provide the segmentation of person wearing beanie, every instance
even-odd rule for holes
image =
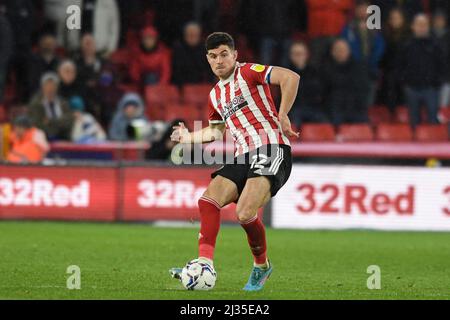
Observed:
[[[28,107],[28,113],[33,124],[45,132],[49,140],[68,140],[70,137],[70,132],[73,122],[72,114],[66,100],[61,97],[58,92],[60,81],[57,74],[53,72],[48,72],[43,75],[40,81],[41,85],[41,89],[31,101]]]
[[[158,41],[158,31],[153,27],[145,27],[141,32],[141,40],[140,45],[133,50],[132,57],[133,57],[130,63],[130,77],[133,82],[139,85],[166,84],[170,82],[172,71],[170,50]]]
[[[72,128],[71,137],[72,142],[79,143],[92,143],[101,142],[106,140],[106,135],[104,131],[95,118],[89,113],[85,112],[85,105],[83,99],[79,96],[74,96],[69,100],[69,104],[74,116],[74,124]]]

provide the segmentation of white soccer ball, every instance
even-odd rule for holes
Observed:
[[[184,287],[189,290],[210,290],[214,288],[217,277],[217,274],[212,265],[205,262],[194,259],[186,264],[182,271],[181,276],[181,280]]]

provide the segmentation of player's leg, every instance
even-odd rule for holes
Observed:
[[[271,184],[266,177],[261,176],[248,179],[242,194],[239,200],[237,208],[237,215],[240,222],[247,235],[248,242],[254,258],[254,265],[247,283],[243,289],[247,291],[257,291],[262,289],[266,280],[268,279],[272,272],[272,266],[267,258],[267,249],[265,229],[264,225],[257,214],[258,209],[266,204],[271,197]]]
[[[267,266],[267,257],[266,253],[267,249],[266,243],[265,230],[264,226],[261,220],[257,215],[257,211],[269,201],[271,197],[271,182],[265,177],[261,176],[259,177],[249,178],[239,199],[236,210],[237,217],[241,225],[247,234],[248,242],[254,258],[254,262],[256,266],[265,267]]]
[[[217,175],[211,182],[206,190],[198,202],[200,217],[200,228],[198,245],[199,243],[199,259],[203,260],[211,264],[213,264],[214,251],[217,237],[220,227],[220,209],[230,203],[234,202],[238,197],[238,191],[235,183],[223,176]],[[181,276],[182,268],[173,268],[169,270],[169,272],[173,278],[181,280]]]
[[[199,200],[198,203],[200,215],[200,223],[201,223],[199,235],[199,259],[204,259],[211,263],[212,263],[214,256],[214,251],[217,237],[220,227],[220,212],[221,208],[235,201],[238,197],[238,191],[235,183],[224,177],[219,175],[214,178],[203,195]]]

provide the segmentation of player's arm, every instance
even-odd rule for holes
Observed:
[[[176,142],[183,143],[191,144],[202,143],[209,143],[217,140],[221,140],[225,131],[225,123],[210,123],[210,125],[198,131],[193,132],[189,132],[184,123],[180,122],[178,126],[173,127],[174,130],[171,136],[171,140]]]
[[[279,85],[281,90],[281,100],[279,112],[279,118],[283,132],[287,137],[299,137],[299,133],[295,132],[292,130],[290,121],[288,117],[288,114],[292,107],[294,102],[297,95],[300,80],[300,76],[296,73],[288,69],[280,67],[273,67],[273,68],[270,74],[270,84]]]

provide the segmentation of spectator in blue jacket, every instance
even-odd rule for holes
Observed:
[[[367,17],[368,19],[367,9],[370,3],[365,0],[361,0],[356,3],[354,19],[349,22],[343,29],[342,36],[348,43],[350,47],[352,58],[354,61],[359,62],[366,68],[370,80],[369,89],[369,93],[367,101],[367,107],[373,104],[375,100],[376,87],[379,76],[380,64],[385,48],[385,42],[382,33],[375,29],[373,31],[367,27]]]
[[[130,141],[143,139],[149,130],[149,122],[147,118],[144,114],[144,102],[138,94],[132,93],[126,93],[119,102],[118,107],[111,124],[109,128],[109,139],[117,141]]]

